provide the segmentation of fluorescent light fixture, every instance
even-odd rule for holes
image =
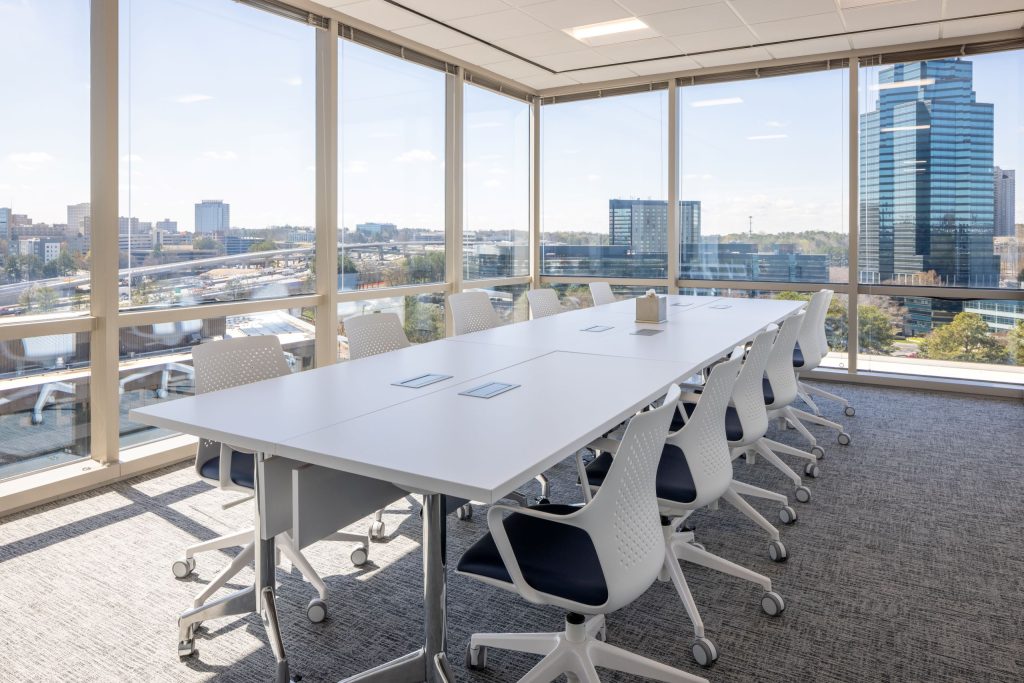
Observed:
[[[840,0],[840,7],[843,9],[849,9],[875,5],[892,4],[905,1],[906,0]]]
[[[915,79],[890,83],[881,83],[871,86],[871,90],[885,90],[909,87],[919,87],[931,85],[935,83],[935,78],[926,78],[924,79]]]
[[[580,26],[563,30],[567,33],[581,42],[588,39],[650,28],[647,24],[635,17]]]
[[[880,131],[884,133],[891,132],[905,131],[918,130],[923,130],[930,129],[930,125],[924,124],[926,125],[906,126],[900,126],[881,128]]]
[[[788,138],[788,134],[766,134],[762,135],[747,136],[747,140],[771,140]]]
[[[738,104],[743,103],[742,98],[736,97],[730,97],[728,98],[702,100],[691,103],[690,107],[705,107]]]

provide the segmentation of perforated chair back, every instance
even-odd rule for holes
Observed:
[[[737,442],[731,442],[731,446],[747,445],[753,443],[765,435],[769,425],[763,394],[763,379],[765,370],[778,329],[777,325],[771,325],[756,336],[748,349],[737,377],[732,394],[732,403],[742,429],[742,439]]]
[[[598,306],[613,303],[617,300],[612,290],[610,284],[606,282],[591,282],[589,286],[594,306]]]
[[[683,453],[670,448],[662,457],[685,457],[696,494],[695,500],[686,504],[688,508],[702,507],[719,499],[727,491],[733,475],[731,454],[725,427],[726,412],[736,381],[742,359],[739,354],[714,366],[692,413],[682,428],[668,436],[665,446],[673,446]]]
[[[822,358],[828,353],[829,349],[824,329],[825,320],[833,292],[826,289],[813,294],[806,310],[804,323],[801,327],[797,339],[804,365],[795,368],[800,372],[812,370],[818,366]]]
[[[398,315],[393,313],[369,313],[349,317],[344,320],[344,325],[349,348],[349,358],[353,360],[401,349],[410,346]]]
[[[782,322],[771,351],[765,371],[765,377],[771,390],[772,401],[768,401],[766,396],[766,406],[769,410],[787,406],[796,399],[798,388],[797,381],[793,366],[793,353],[799,332],[807,317],[803,311],[799,311]]]
[[[449,295],[448,302],[452,317],[455,336],[493,328],[501,324],[500,318],[491,304],[489,295],[483,291],[470,291]]]
[[[55,365],[59,359],[66,359],[74,355],[75,349],[75,334],[59,334],[57,335],[47,335],[22,338],[24,361],[39,363],[43,365]]]
[[[680,394],[678,386],[672,385],[662,406],[637,415],[629,422],[604,482],[592,500],[578,515],[579,525],[589,533],[601,565],[608,591],[608,600],[601,612],[606,613],[620,608],[632,602],[647,590],[657,577],[664,560],[664,543],[656,495],[656,476],[663,446]]]
[[[557,314],[561,312],[561,306],[557,292],[554,289],[546,288],[528,290],[527,295],[532,316],[535,319]]]

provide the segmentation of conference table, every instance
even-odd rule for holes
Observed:
[[[131,411],[131,420],[230,444],[255,453],[255,575],[254,584],[180,615],[179,640],[190,646],[196,624],[207,619],[256,611],[261,615],[276,661],[275,681],[284,683],[291,680],[276,612],[274,536],[293,529],[297,516],[293,505],[300,473],[313,471],[318,485],[303,496],[305,514],[330,515],[339,499],[373,481],[396,499],[407,491],[423,495],[424,643],[418,650],[344,680],[406,682],[454,680],[446,659],[445,496],[493,504],[663,396],[670,383],[684,381],[770,325],[798,312],[805,302],[682,296],[667,296],[667,320],[659,324],[636,323],[632,299],[408,347],[401,350]],[[318,526],[325,535],[332,529],[329,519]]]

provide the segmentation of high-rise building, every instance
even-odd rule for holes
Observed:
[[[155,230],[163,232],[169,232],[173,233],[178,231],[178,223],[167,218],[160,221],[156,221],[155,226]]]
[[[88,223],[91,211],[90,203],[86,202],[67,206],[67,231],[69,236],[82,235],[87,235]]]
[[[138,218],[134,217],[122,217],[124,216],[118,218],[119,235],[139,234],[140,230],[140,223]]]
[[[0,239],[9,240],[11,235],[11,223],[12,211],[10,208],[0,207]]]
[[[667,253],[668,225],[668,201],[659,200],[610,199],[609,204],[609,245],[614,246],[624,246],[633,254]],[[700,201],[679,201],[680,240],[681,252],[685,255],[695,252],[695,247],[700,241]]]
[[[1015,170],[1000,169],[997,165],[994,169],[995,219],[994,236],[1015,236]]]
[[[226,233],[230,227],[230,205],[220,200],[203,200],[195,205],[195,233],[200,234]]]

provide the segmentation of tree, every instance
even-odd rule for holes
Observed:
[[[921,356],[931,359],[988,363],[1001,363],[1007,361],[1007,347],[989,332],[988,327],[981,315],[968,312],[961,312],[956,315],[951,323],[936,328],[926,337],[921,345]]]
[[[258,252],[269,251],[277,249],[277,246],[274,241],[268,238],[251,245],[248,250],[250,252]]]
[[[893,330],[893,322],[889,315],[878,307],[869,305],[858,305],[858,340],[860,352],[882,354],[887,355],[892,353],[895,336]]]
[[[405,316],[404,327],[407,338],[413,343],[421,343],[435,340],[444,336],[445,321],[442,307],[433,303],[422,301],[417,296],[405,296],[404,301],[404,312]]]
[[[26,312],[46,312],[52,310],[56,307],[58,296],[57,292],[52,289],[39,286],[33,283],[23,290],[19,298],[19,304],[25,307]]]
[[[339,274],[344,274],[357,273],[358,269],[356,263],[348,255],[338,254],[338,270]]]
[[[213,238],[208,236],[201,236],[193,239],[193,250],[208,251],[214,251],[219,254],[224,252],[224,246],[219,242]]]
[[[43,265],[43,272],[46,277],[63,277],[68,275],[77,269],[77,265],[75,260],[64,246],[62,247],[58,257]]]
[[[1024,320],[1019,320],[1014,327],[1008,334],[1008,348],[1011,360],[1014,364],[1024,366]]]
[[[408,279],[411,284],[426,283],[443,281],[445,272],[445,254],[441,251],[432,251],[424,254],[411,256],[408,260]]]

